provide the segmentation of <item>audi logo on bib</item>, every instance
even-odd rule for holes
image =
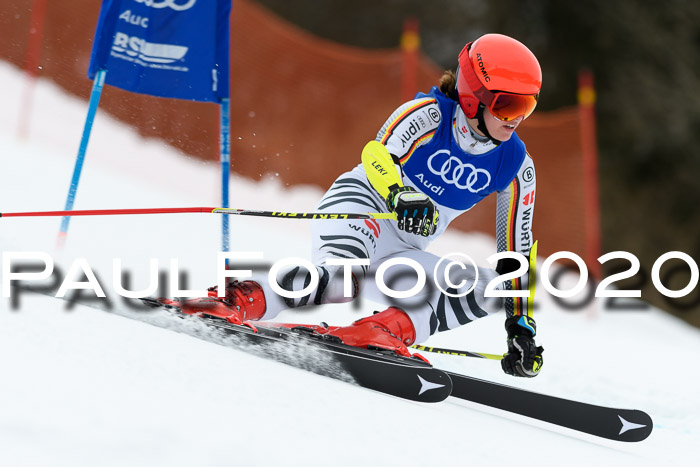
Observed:
[[[194,6],[197,0],[134,0],[138,3],[142,3],[149,7],[160,9],[169,7],[176,11],[182,11],[187,10]]]
[[[440,176],[446,184],[451,184],[460,189],[476,193],[483,190],[489,186],[491,179],[489,172],[481,168],[477,168],[473,165],[469,163],[464,163],[458,158],[451,155],[449,150],[439,150],[430,156],[427,163],[429,170],[434,174]],[[443,161],[441,166],[439,161]]]

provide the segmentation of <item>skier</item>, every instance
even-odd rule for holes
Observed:
[[[430,242],[444,231],[450,222],[493,192],[497,193],[497,251],[516,251],[528,256],[533,242],[531,229],[536,181],[533,161],[514,130],[536,107],[541,85],[541,69],[534,54],[519,41],[500,34],[487,34],[466,45],[459,55],[457,72],[445,71],[438,86],[397,108],[362,153],[362,163],[337,179],[319,202],[318,212],[395,212],[397,220],[313,221],[313,260],[319,279],[317,288],[297,299],[284,298],[275,292],[265,276],[230,283],[225,291],[210,288],[210,297],[222,296],[217,311],[204,310],[235,323],[273,318],[286,308],[350,301],[360,293],[376,301],[388,301],[370,278],[380,265],[396,257],[416,261],[430,277],[440,257],[424,251]],[[463,281],[475,287],[467,296],[451,296],[427,286],[411,299],[393,301],[391,307],[343,327],[315,326],[316,332],[336,336],[348,345],[391,349],[410,357],[407,346],[424,341],[437,331],[449,330],[502,309],[504,299],[483,296],[488,283],[500,274],[514,272],[520,264],[515,260],[500,260],[495,270],[483,268],[451,268],[449,286]],[[543,365],[542,348],[535,345],[536,324],[528,310],[527,298],[506,298],[507,351],[502,361],[503,371],[514,376],[535,377]],[[309,285],[311,276],[305,268],[295,267],[279,272],[276,285],[287,291],[301,291]],[[327,264],[326,259],[369,259],[369,266],[352,267],[352,297],[344,296],[344,266]],[[402,265],[392,266],[390,279],[393,290],[405,290],[415,283],[415,272]],[[527,276],[504,282],[500,288],[526,290]],[[195,307],[183,306],[183,311],[193,313],[204,311]],[[440,266],[435,277],[442,277],[445,266]]]

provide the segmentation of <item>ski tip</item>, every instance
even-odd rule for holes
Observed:
[[[653,419],[646,413],[639,410],[631,410],[616,415],[619,421],[619,432],[616,439],[625,442],[637,442],[645,440],[651,433],[653,429]]]

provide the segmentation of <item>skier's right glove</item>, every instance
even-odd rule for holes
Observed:
[[[543,365],[543,359],[542,354],[544,349],[540,346],[536,346],[534,338],[536,331],[536,327],[534,319],[526,316],[513,316],[506,320],[508,351],[504,356],[501,362],[504,372],[510,375],[522,377],[534,377],[538,375]]]
[[[433,202],[428,196],[422,193],[418,192],[412,187],[395,187],[389,194],[386,200],[388,211],[396,213],[398,224],[398,228],[407,232],[426,237],[435,233],[437,227],[438,217],[438,211]]]

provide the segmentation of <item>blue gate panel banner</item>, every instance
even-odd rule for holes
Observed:
[[[106,69],[106,83],[129,91],[163,97],[216,102],[229,97],[229,20],[232,0],[103,0],[97,26],[88,74],[92,80],[99,69]]]

